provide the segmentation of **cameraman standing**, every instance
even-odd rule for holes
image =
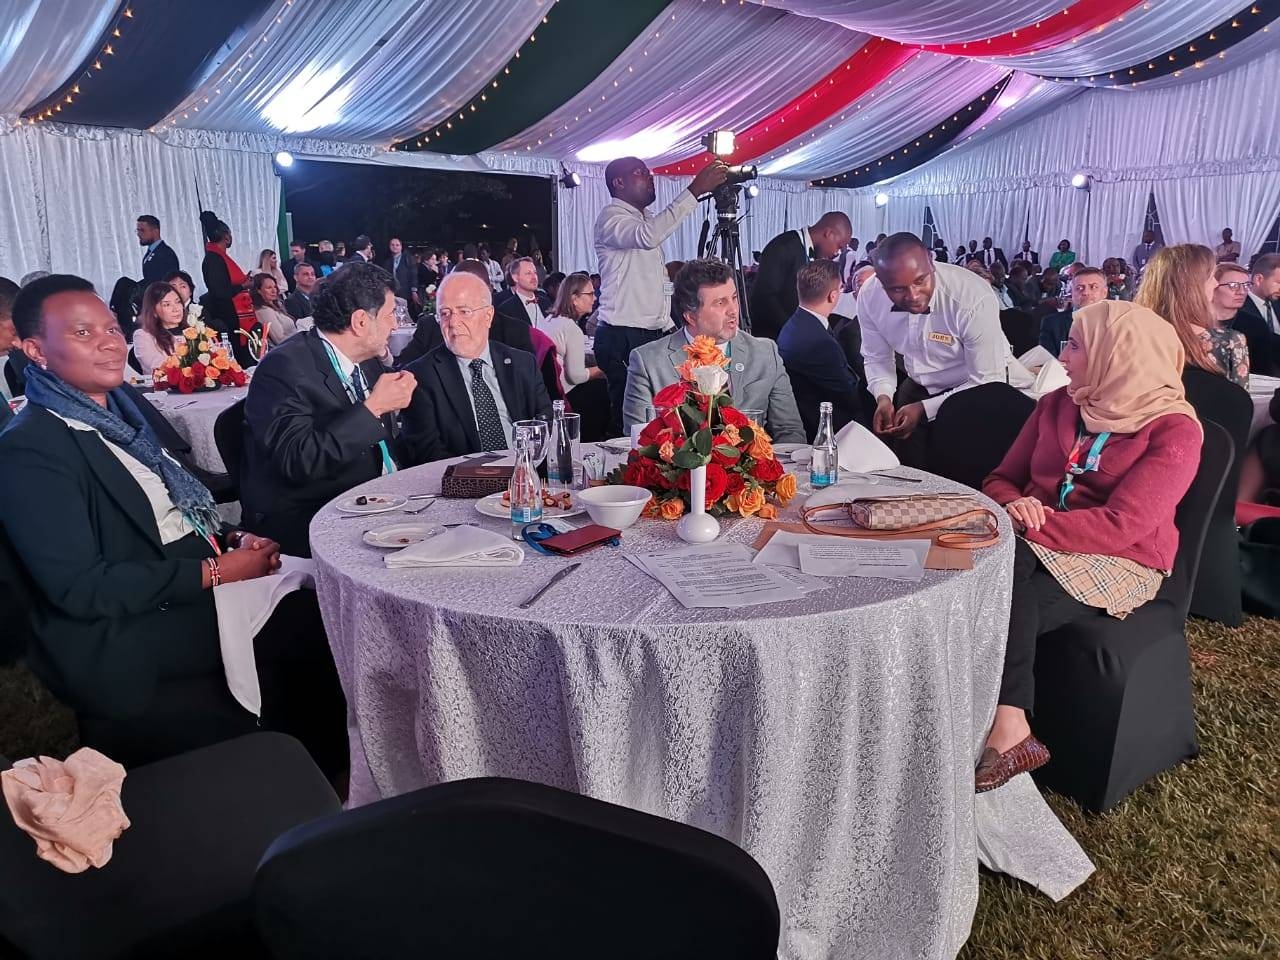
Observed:
[[[661,244],[697,206],[697,199],[725,182],[729,168],[722,160],[714,160],[695,176],[689,186],[663,211],[653,216],[646,209],[656,198],[653,175],[642,160],[629,157],[615,160],[606,167],[605,176],[612,201],[601,212],[595,224],[594,241],[601,276],[599,311],[594,343],[595,362],[605,372],[610,400],[610,428],[614,437],[622,434],[622,407],[631,350],[659,338],[672,330],[670,306],[672,287],[667,275]]]

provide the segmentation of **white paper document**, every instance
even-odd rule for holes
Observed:
[[[923,577],[924,569],[923,564],[931,542],[917,540],[883,541],[846,539],[839,542],[825,537],[826,543],[803,543],[798,546],[800,569],[806,574],[831,577],[870,577],[911,582],[919,582]]]
[[[753,564],[750,550],[743,544],[725,544],[702,545],[666,551],[627,555],[628,559],[664,585],[686,608],[734,608],[799,599],[810,592],[769,566]]]

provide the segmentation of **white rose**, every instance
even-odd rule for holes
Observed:
[[[426,287],[426,293],[430,294],[434,294],[438,288],[435,284],[431,284]]]
[[[728,382],[728,376],[723,369],[716,365],[707,365],[695,368],[693,372],[699,393],[709,396],[720,393]]]
[[[200,363],[207,366],[211,363],[211,355],[208,353],[201,353],[197,358]]]

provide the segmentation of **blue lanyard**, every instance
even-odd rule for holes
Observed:
[[[1099,465],[1102,448],[1110,436],[1111,432],[1103,432],[1096,437],[1089,450],[1083,466],[1079,466],[1079,458],[1085,435],[1083,428],[1078,428],[1076,442],[1069,455],[1065,470],[1064,481],[1060,488],[1058,507],[1063,510],[1069,510],[1066,501],[1067,495],[1075,488],[1074,478],[1087,472],[1096,472]]]
[[[335,348],[322,336],[321,340],[332,366],[353,403],[357,402],[357,392],[352,381],[342,370],[337,358]],[[378,445],[383,463],[384,473],[394,473],[396,469],[391,457],[385,440],[379,440]],[[361,375],[357,365],[356,374]]]

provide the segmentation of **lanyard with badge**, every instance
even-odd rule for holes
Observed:
[[[335,349],[326,339],[320,338],[333,368],[353,404],[360,401],[360,394],[365,392],[352,381],[343,371],[338,361]],[[381,440],[377,443],[383,460],[383,473],[393,473],[396,469],[391,457],[385,440]],[[358,365],[355,369],[357,375],[361,375]]]
[[[1065,469],[1064,480],[1060,488],[1058,508],[1062,510],[1069,510],[1066,501],[1067,496],[1075,487],[1074,478],[1087,472],[1097,472],[1102,448],[1110,436],[1110,432],[1100,433],[1093,442],[1086,456],[1082,467],[1079,462],[1086,434],[1081,426],[1077,432],[1076,442],[1069,454]]]

